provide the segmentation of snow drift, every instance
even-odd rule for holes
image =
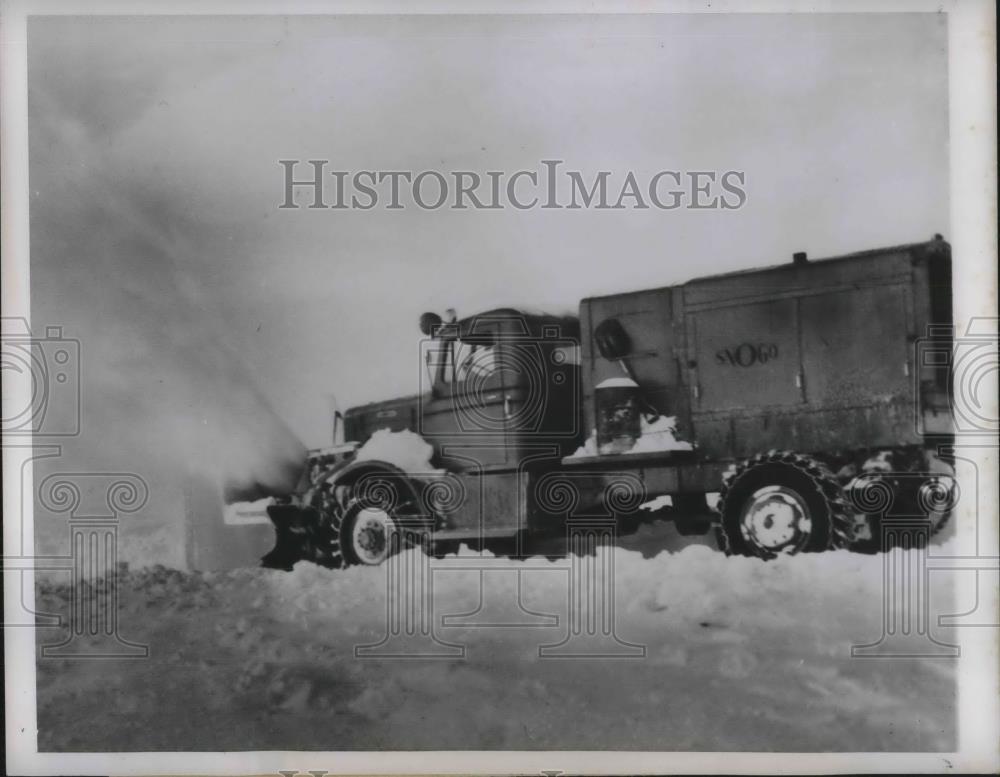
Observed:
[[[434,633],[453,653],[449,660],[398,660],[355,657],[355,646],[377,644],[386,638],[387,569],[354,567],[336,572],[301,563],[290,574],[260,569],[197,575],[162,569],[126,573],[120,582],[122,636],[150,645],[151,659],[134,662],[40,660],[38,668],[39,741],[41,750],[284,749],[591,749],[805,751],[951,750],[955,745],[955,662],[940,659],[866,660],[851,658],[850,646],[877,641],[882,633],[883,557],[839,552],[776,559],[730,558],[701,545],[662,553],[673,542],[668,524],[645,525],[629,547],[598,551],[592,562],[614,565],[614,632],[623,643],[645,647],[645,657],[563,660],[539,657],[539,646],[558,644],[568,635],[567,559],[515,561],[481,557],[468,551],[436,561],[409,550],[404,565],[432,564]],[[954,601],[949,578],[932,585],[929,622],[972,603]],[[68,588],[51,586],[39,591],[39,610],[68,613]],[[40,642],[58,642],[60,629],[38,629]],[[935,626],[937,639],[950,642],[948,630]]]

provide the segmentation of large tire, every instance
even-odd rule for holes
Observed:
[[[367,522],[371,512],[382,512],[392,526],[391,533],[395,533],[398,514],[411,514],[417,507],[418,496],[410,484],[395,473],[382,473],[375,471],[366,474],[369,480],[355,479],[320,489],[314,498],[314,506],[320,515],[322,544],[313,549],[312,561],[328,568],[342,568],[352,565],[371,565],[381,563],[389,556],[372,550],[359,536],[359,522]],[[403,536],[391,543],[388,534],[385,539],[389,554],[409,539]],[[376,546],[380,543],[369,535]]]
[[[343,529],[347,506],[346,501],[349,497],[349,491],[341,489],[335,494],[333,488],[314,499],[314,509],[318,514],[318,529],[316,536],[318,541],[310,548],[311,554],[307,556],[308,560],[326,568],[337,569],[346,567],[349,563],[345,555],[343,545]]]
[[[340,545],[346,565],[367,565],[372,566],[381,564],[391,555],[399,550],[402,537],[390,510],[365,505],[359,502],[355,502],[346,509],[340,529]]]
[[[375,466],[367,466],[340,481],[320,483],[307,494],[304,505],[284,505],[268,507],[268,512],[276,530],[276,546],[261,559],[262,566],[290,571],[298,561],[309,561],[327,568],[338,569],[354,564],[376,564],[385,560],[371,513],[380,511],[391,528],[385,539],[389,554],[402,544],[413,545],[429,550],[428,536],[434,527],[434,514],[421,503],[421,490],[401,471]],[[398,526],[401,532],[390,548],[389,540]],[[361,525],[362,521],[369,525],[367,530]]]
[[[792,452],[772,450],[739,463],[725,478],[720,493],[719,507],[720,519],[717,534],[720,546],[726,553],[767,559],[804,552],[816,552],[847,546],[853,536],[850,513],[840,485],[827,467],[813,458]]]
[[[953,512],[955,483],[953,466],[939,458],[931,451],[922,451],[915,455],[910,452],[883,451],[861,465],[859,475],[845,486],[854,509],[855,533],[849,549],[859,553],[875,554],[886,550],[883,541],[883,519],[890,523],[896,516],[923,517],[928,521],[929,536],[933,537],[942,531],[948,523]]]

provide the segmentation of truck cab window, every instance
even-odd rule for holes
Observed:
[[[444,360],[443,381],[448,384],[457,383],[462,383],[470,379],[479,378],[495,371],[497,364],[497,354],[495,344],[491,342],[458,340],[451,342],[451,347],[443,356]]]

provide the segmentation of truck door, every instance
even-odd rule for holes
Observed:
[[[505,376],[497,357],[497,324],[484,321],[475,334],[453,339],[445,343],[435,342],[428,344],[425,356],[431,383],[429,395],[423,395],[419,432],[434,443],[437,448],[446,444],[453,449],[471,446],[481,449],[479,463],[485,466],[505,463],[507,459],[505,440],[507,425],[505,414]],[[464,462],[443,456],[445,466],[463,468]]]
[[[908,330],[907,304],[909,287],[899,284],[885,284],[839,291],[803,298],[801,304],[803,359],[806,393],[809,402],[826,408],[881,404],[906,398],[911,392],[910,364],[912,348]]]

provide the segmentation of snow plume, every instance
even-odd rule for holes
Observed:
[[[57,465],[60,471],[134,472],[149,484],[150,498],[146,510],[123,521],[124,559],[150,562],[128,556],[128,532],[142,531],[144,548],[149,537],[165,530],[170,536],[167,546],[182,547],[183,490],[188,477],[205,478],[225,487],[228,498],[249,500],[292,489],[304,463],[305,449],[261,393],[234,344],[233,312],[205,289],[221,286],[213,276],[212,246],[220,241],[220,228],[157,189],[156,178],[127,168],[110,143],[92,136],[82,121],[49,102],[42,91],[31,96],[31,239],[32,325],[36,335],[47,326],[63,326],[63,336],[80,341],[81,434],[67,441]],[[65,536],[65,520],[50,521],[50,527],[36,521],[36,534],[42,546]],[[50,408],[55,415],[73,409],[68,405]]]
[[[95,187],[92,175],[87,188],[38,207],[33,222],[36,318],[65,322],[66,334],[80,338],[84,432],[100,429],[100,446],[106,451],[118,449],[123,462],[148,455],[169,460],[179,469],[216,473],[236,496],[254,498],[293,487],[306,450],[273,411],[239,357],[228,345],[226,317],[200,289],[193,262],[211,263],[209,258],[185,254],[191,247],[173,231],[189,232],[199,226],[156,211],[155,204],[126,191],[119,194],[108,187]],[[88,225],[78,232],[67,225]],[[49,304],[58,297],[58,310]]]

